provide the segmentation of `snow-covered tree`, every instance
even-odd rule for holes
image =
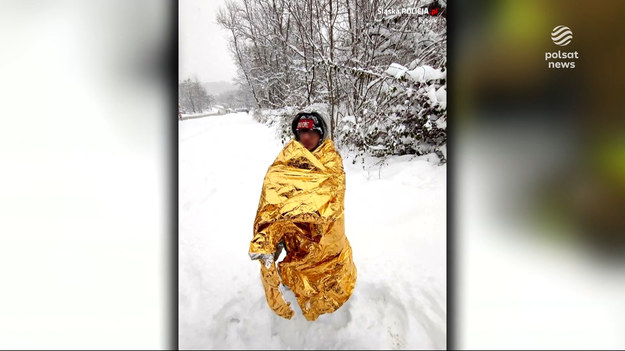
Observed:
[[[201,112],[213,105],[214,101],[214,97],[208,94],[206,90],[198,80],[188,78],[179,83],[179,103],[187,114],[188,112],[196,113]]]
[[[354,0],[229,0],[216,17],[218,22],[230,32],[230,47],[239,69],[239,82],[250,91],[258,108],[269,109],[299,108],[315,103],[328,104],[334,140],[341,147],[353,148],[362,154],[381,156],[391,154],[419,154],[435,152],[446,142],[446,5],[445,1],[411,0],[388,0],[382,1]]]

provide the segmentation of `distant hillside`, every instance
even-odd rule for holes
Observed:
[[[210,95],[216,96],[228,91],[237,90],[237,86],[232,82],[222,81],[218,82],[204,82],[202,83],[206,90]]]

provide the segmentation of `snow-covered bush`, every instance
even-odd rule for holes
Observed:
[[[298,111],[294,106],[290,106],[278,109],[270,109],[254,110],[253,117],[258,121],[274,128],[276,135],[281,141],[284,144],[292,138],[291,123],[292,120]]]
[[[392,154],[398,155],[407,154],[425,154],[438,151],[438,147],[446,143],[446,122],[447,118],[446,103],[446,72],[442,69],[435,69],[427,65],[417,66],[411,70],[393,62],[385,73],[393,78],[381,82],[381,96],[373,103],[369,103],[367,109],[363,111],[363,120],[372,120],[367,125],[363,138],[364,149],[370,151],[372,155],[381,156]],[[443,156],[441,162],[445,161]]]

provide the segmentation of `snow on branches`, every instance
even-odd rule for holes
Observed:
[[[252,93],[257,108],[276,110],[286,113],[285,107],[296,109],[316,103],[327,103],[333,137],[339,147],[356,150],[361,155],[421,154],[435,152],[444,161],[440,148],[446,141],[446,2],[426,0],[398,0],[388,4],[354,0],[233,0],[221,9],[217,21],[230,32],[230,48],[239,68],[240,80]]]

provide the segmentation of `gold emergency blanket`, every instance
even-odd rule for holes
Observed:
[[[325,140],[312,153],[293,138],[283,149],[269,168],[265,177],[254,225],[254,237],[250,244],[249,254],[252,259],[261,259],[261,276],[268,304],[276,314],[289,319],[294,315],[289,303],[285,302],[279,289],[280,283],[290,288],[294,293],[305,317],[309,320],[316,320],[319,315],[333,312],[349,299],[354,288],[357,276],[350,245],[344,232],[344,210],[345,176],[341,158],[330,139]],[[283,261],[278,263],[278,267],[274,264],[276,249],[279,243],[285,247],[287,254]]]

